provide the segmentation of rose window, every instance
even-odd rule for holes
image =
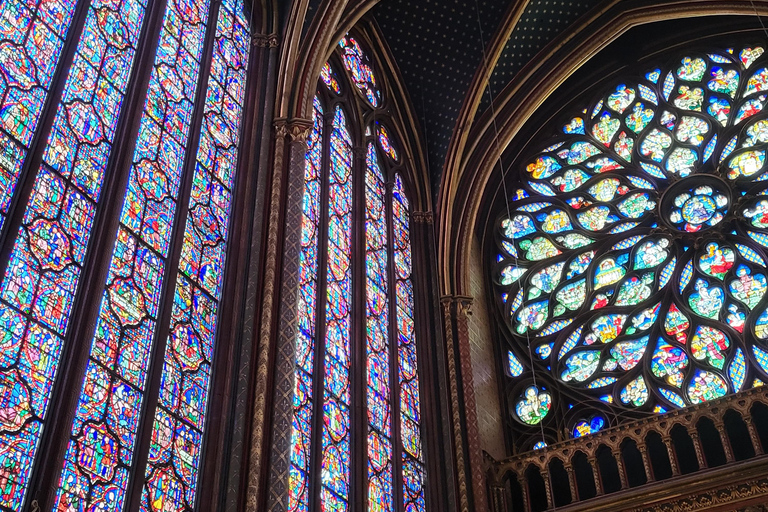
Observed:
[[[557,127],[558,135],[520,165],[520,186],[496,223],[497,258],[493,276],[509,330],[510,411],[521,426],[547,424],[557,407],[570,413],[569,431],[584,435],[608,425],[600,411],[660,412],[724,396],[768,381],[768,302],[766,298],[768,249],[768,173],[764,156],[768,147],[768,111],[762,112],[768,95],[768,61],[761,48],[739,48],[674,58],[669,66],[643,70],[636,78],[613,83],[599,100]]]

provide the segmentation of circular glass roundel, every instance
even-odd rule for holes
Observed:
[[[573,116],[558,127],[559,137],[519,164],[519,186],[498,216],[493,277],[507,324],[515,361],[532,359],[537,373],[547,374],[548,393],[529,385],[532,371],[510,372],[507,378],[519,380],[527,391],[513,400],[517,419],[528,425],[549,421],[549,409],[567,410],[557,397],[580,396],[573,405],[575,418],[596,417],[589,398],[602,401],[601,409],[624,409],[651,412],[690,405],[762,384],[768,377],[768,175],[765,158],[768,147],[768,57],[759,46],[685,54],[664,66],[641,70],[631,81],[613,83],[596,103],[575,107]]]
[[[675,228],[687,233],[696,233],[714,226],[723,221],[728,211],[730,190],[728,185],[720,179],[711,176],[693,175],[668,188],[663,199],[659,215],[666,220]]]
[[[716,203],[710,198],[697,189],[692,191],[693,195],[686,194],[678,198],[678,203],[682,203],[682,219],[690,225],[699,227],[706,222],[720,219],[713,219],[716,212]]]

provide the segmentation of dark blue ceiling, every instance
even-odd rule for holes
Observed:
[[[383,0],[374,10],[374,15],[390,47],[402,74],[416,111],[425,130],[433,191],[437,188],[445,157],[456,120],[474,73],[482,61],[481,26],[484,40],[489,40],[510,4],[500,0],[408,0]]]
[[[513,2],[502,0],[382,0],[373,11],[403,76],[417,114],[425,131],[433,192],[438,188],[449,143],[469,85],[483,58],[482,41],[488,44]],[[515,74],[536,55],[538,51],[599,1],[595,0],[532,0],[512,33],[491,78],[491,90],[496,96]],[[489,95],[485,92],[480,112],[489,106]]]
[[[512,33],[502,53],[490,79],[490,91],[495,99],[519,71],[536,56],[539,51],[572,23],[584,14],[591,8],[598,4],[599,0],[583,0],[568,2],[561,0],[535,0],[530,2]],[[490,94],[487,88],[483,95],[477,114],[482,114],[490,105]]]

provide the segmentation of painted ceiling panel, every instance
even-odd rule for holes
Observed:
[[[383,0],[374,10],[374,15],[384,34],[405,80],[407,88],[426,133],[430,169],[433,191],[437,189],[451,135],[469,84],[482,58],[480,26],[485,40],[489,40],[511,2],[499,0]]]
[[[529,4],[512,33],[500,57],[491,77],[490,84],[490,90],[494,98],[498,96],[504,88],[512,79],[541,49],[591,8],[598,4],[599,0],[583,0],[570,2],[562,0],[534,0]],[[490,97],[489,90],[485,89],[477,114],[481,114],[490,106]]]
[[[512,2],[499,0],[383,0],[374,10],[374,15],[384,34],[403,75],[408,90],[426,133],[433,192],[438,188],[450,140],[468,87],[478,67],[482,65],[482,41],[488,44]],[[491,78],[492,92],[496,96],[524,65],[534,58],[538,51],[592,7],[597,4],[599,0],[533,0],[512,33]],[[489,106],[489,95],[485,92],[479,113]]]

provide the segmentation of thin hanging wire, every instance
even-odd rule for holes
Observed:
[[[490,104],[494,134],[494,145],[496,152],[499,156],[498,161],[501,174],[502,187],[504,194],[505,205],[508,219],[511,223],[511,213],[510,202],[506,182],[506,175],[509,168],[505,168],[503,159],[501,156],[499,134],[496,112],[486,49],[482,25],[478,0],[475,0],[479,36],[482,50],[484,72],[487,77],[487,88]],[[537,383],[536,368],[530,336],[530,330],[526,328],[526,336],[529,359],[531,369],[533,384],[537,392],[541,392]],[[539,424],[542,439],[542,443],[546,446],[545,434],[542,421],[540,419]],[[524,294],[524,280],[520,279],[520,293]],[[516,268],[518,265],[518,256],[512,255],[514,259]],[[550,482],[551,488],[551,477],[547,471]],[[553,496],[553,511],[555,508]]]
[[[766,35],[767,40],[768,38],[768,31],[761,18],[757,10],[753,0],[750,0],[750,2],[757,18],[763,30]]]

